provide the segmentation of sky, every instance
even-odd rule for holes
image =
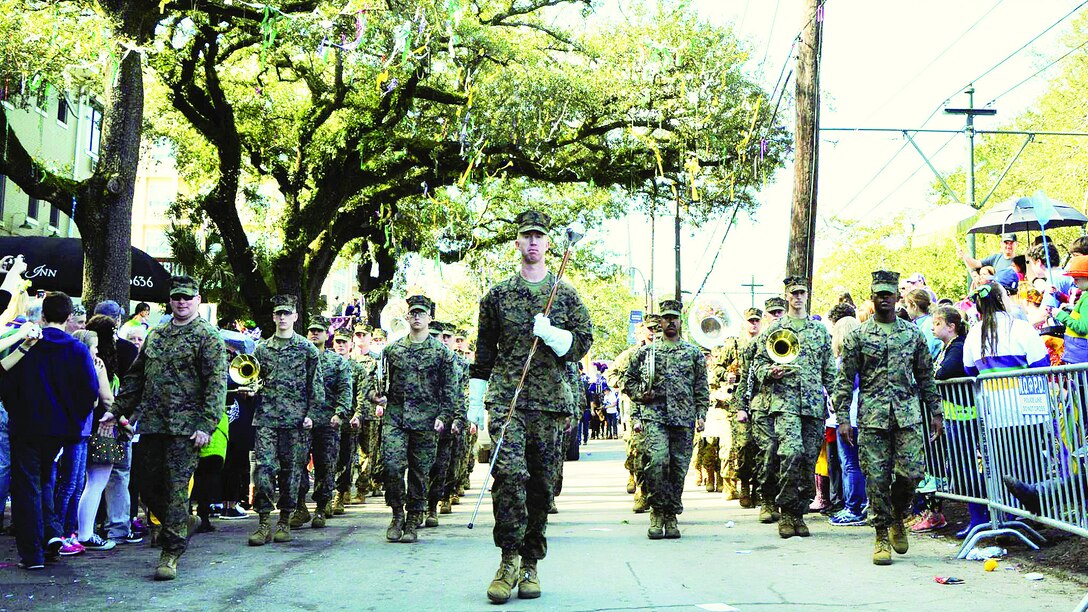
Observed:
[[[875,2],[871,0],[826,0],[821,75],[821,127],[858,127],[963,129],[963,118],[939,112],[943,105],[967,106],[963,89],[974,81],[976,106],[983,106],[1066,51],[1060,40],[1080,11],[990,72],[994,66],[1077,7],[1082,0],[919,0],[909,3]],[[897,133],[822,132],[818,181],[818,228],[835,216],[877,223],[904,212],[915,218],[934,205],[933,176],[911,146],[896,154],[906,141]],[[703,293],[722,300],[734,314],[750,305],[749,281],[754,276],[760,292],[779,293],[784,273],[793,172],[790,162],[759,196],[761,207],[751,220],[742,213],[728,237]],[[788,55],[803,20],[801,0],[692,0],[702,15],[718,24],[732,23],[736,32],[753,46],[750,70],[770,91],[784,63],[796,64]],[[618,264],[634,266],[649,278],[651,254],[656,268],[654,287],[659,300],[674,293],[673,218],[659,218],[652,252],[649,219],[635,217],[608,222],[602,230]],[[682,233],[682,289],[695,291],[706,275],[723,236],[725,222],[712,222],[700,229],[685,227]],[[996,100],[997,116],[977,119],[978,129],[998,128],[1025,110],[1043,90],[1047,77],[1059,74],[1061,63]],[[915,139],[940,171],[947,174],[967,162],[967,147],[964,135],[920,134]],[[831,245],[822,243],[817,236],[817,260]],[[642,278],[636,272],[634,286],[642,287]]]

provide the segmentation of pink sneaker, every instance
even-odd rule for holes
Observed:
[[[72,534],[69,538],[65,539],[60,549],[59,554],[63,556],[71,556],[83,553],[85,552],[85,547],[78,542],[78,538],[76,534]]]
[[[946,520],[942,513],[936,512],[926,512],[921,520],[914,524],[910,528],[913,533],[924,533],[936,530],[945,527],[947,524]]]

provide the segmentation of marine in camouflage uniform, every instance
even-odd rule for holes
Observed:
[[[571,391],[572,400],[570,412],[571,420],[565,424],[557,438],[557,452],[559,456],[553,487],[554,491],[553,501],[549,509],[550,514],[558,513],[558,509],[554,501],[554,497],[559,496],[562,490],[564,469],[567,451],[571,447],[574,429],[573,425],[580,416],[585,408],[588,401],[577,365],[573,363],[568,363],[567,383]]]
[[[352,431],[348,438],[348,444],[353,446],[353,456],[357,456],[357,463],[342,468],[342,473],[338,480],[338,489],[341,493],[341,500],[347,501],[352,481],[352,469],[355,471],[355,497],[350,500],[354,503],[363,503],[367,495],[374,495],[381,491],[381,483],[384,478],[380,454],[381,418],[377,411],[377,406],[368,398],[373,387],[379,359],[370,351],[372,330],[369,325],[355,325],[355,337],[358,351],[354,359],[355,392],[353,416],[350,426]]]
[[[852,443],[850,410],[855,378],[859,378],[859,399],[857,416],[859,461],[866,478],[866,491],[870,504],[870,520],[877,531],[872,562],[878,565],[891,564],[891,550],[903,555],[908,549],[907,534],[902,521],[908,512],[925,469],[923,413],[918,401],[920,395],[931,423],[930,430],[939,435],[943,429],[943,415],[926,340],[917,327],[896,317],[899,274],[887,271],[875,271],[871,285],[875,315],[845,337],[843,344],[841,369],[836,380],[832,400],[837,417],[840,437]]]
[[[291,542],[289,520],[297,502],[300,477],[305,470],[308,431],[314,425],[311,416],[325,401],[324,382],[319,364],[319,351],[313,344],[294,331],[293,326],[298,316],[295,298],[289,295],[277,295],[272,298],[275,335],[258,343],[254,356],[260,365],[262,385],[257,394],[258,402],[253,421],[255,428],[255,494],[254,507],[260,518],[258,529],[249,537],[249,545],[260,546],[270,541]],[[270,519],[276,487],[279,494],[276,506],[281,512],[274,534]]]
[[[757,379],[752,367],[756,352],[764,350],[766,338],[761,332],[755,340],[745,347],[743,353],[742,369],[739,376],[743,390],[740,409],[748,412],[755,448],[754,489],[753,496],[758,498],[761,508],[759,515],[760,522],[771,523],[778,521],[780,517],[774,502],[777,481],[765,478],[767,474],[778,474],[777,444],[769,411],[771,402],[768,385],[763,385]],[[783,297],[773,297],[765,300],[764,309],[768,324],[783,317],[788,305]]]
[[[449,498],[453,475],[451,471],[456,461],[460,460],[457,449],[462,445],[463,431],[454,432],[451,428],[447,428],[438,435],[438,443],[434,461],[429,472],[428,507],[424,527],[438,527],[437,509],[441,501],[443,514],[449,514],[452,510]],[[464,411],[465,396],[463,391],[467,378],[467,369],[460,358],[452,351],[452,337],[447,323],[432,320],[430,325],[431,337],[437,339],[453,353],[453,364],[452,375],[454,379],[453,386],[455,392],[453,400],[458,406],[459,413]]]
[[[378,380],[379,388],[375,395],[380,404],[385,402],[382,453],[385,472],[385,500],[394,515],[385,535],[390,542],[416,542],[417,527],[422,521],[428,497],[429,474],[435,459],[438,436],[447,429],[459,432],[464,419],[463,406],[456,403],[458,379],[453,352],[426,333],[434,308],[433,302],[422,295],[408,297],[408,319],[411,334],[385,347],[384,356],[388,389],[384,390],[385,381]],[[407,497],[405,483],[407,472]]]
[[[188,484],[199,461],[199,447],[207,444],[224,412],[227,382],[227,352],[217,329],[196,314],[200,299],[197,283],[189,276],[175,276],[171,278],[170,303],[173,319],[151,330],[145,340],[143,350],[126,374],[111,411],[114,416],[140,420],[141,442],[133,446],[135,456],[132,464],[139,472],[137,480],[146,506],[159,520],[162,527],[159,538],[163,549],[154,578],[161,580],[175,579],[178,558],[184,553],[194,525],[190,522]]]
[[[355,469],[357,451],[356,436],[357,427],[348,419],[342,419],[340,427],[332,503],[332,515],[342,515],[345,511],[345,505],[350,494],[353,470]],[[341,328],[335,331],[333,337],[333,350],[347,362],[352,384],[352,392],[350,416],[354,416],[356,393],[359,384],[360,366],[352,357],[353,343],[351,329]]]
[[[632,400],[624,388],[625,377],[632,359],[638,350],[654,340],[655,330],[660,331],[660,322],[658,314],[649,314],[643,323],[636,326],[635,332],[640,344],[625,349],[615,359],[606,376],[610,386],[622,394],[626,399],[621,402],[621,408],[626,426],[626,456],[624,466],[628,471],[629,475],[626,489],[628,494],[635,494],[633,509],[634,513],[642,513],[649,509],[645,494],[645,478],[644,474],[645,456],[642,431],[635,431],[631,425]]]
[[[458,467],[457,475],[455,481],[458,487],[457,496],[463,495],[465,490],[470,489],[470,476],[476,462],[476,447],[478,440],[478,424],[471,423],[464,433],[463,450]],[[465,371],[463,392],[467,402],[468,392],[468,371],[471,366],[470,352],[467,342],[467,331],[459,329],[455,337],[456,352],[461,359]]]
[[[752,508],[756,478],[757,446],[754,439],[751,416],[744,402],[744,387],[741,383],[749,370],[763,313],[757,308],[749,308],[744,312],[746,325],[742,336],[727,341],[724,359],[717,361],[710,374],[712,389],[716,386],[727,393],[722,394],[726,399],[722,403],[726,411],[731,433],[729,449],[722,449],[728,453],[723,471],[727,487],[736,489],[740,507]]]
[[[642,348],[634,355],[625,377],[625,388],[635,401],[632,418],[634,429],[642,429],[647,462],[645,469],[648,502],[652,508],[648,536],[652,539],[681,537],[676,517],[683,512],[682,495],[686,476],[691,459],[693,433],[702,428],[709,406],[709,390],[705,356],[699,347],[680,338],[682,304],[675,300],[665,300],[660,303],[664,340]],[[654,363],[652,380],[648,380],[646,362],[652,358]]]
[[[502,550],[501,565],[488,589],[488,598],[495,603],[507,602],[515,585],[521,598],[535,598],[541,594],[536,562],[547,555],[546,531],[548,511],[553,501],[554,472],[558,466],[556,438],[568,417],[573,400],[566,380],[568,363],[582,359],[592,344],[592,324],[587,310],[576,290],[547,269],[544,257],[550,242],[547,235],[551,219],[543,213],[528,210],[517,216],[518,237],[515,243],[521,257],[520,273],[492,287],[480,302],[476,359],[470,370],[470,413],[475,414],[486,406],[490,416],[489,428],[493,441],[503,440],[495,461],[493,486],[494,544]],[[540,339],[508,425],[503,429],[516,388],[535,336]],[[542,315],[554,286],[555,298],[548,317]]]
[[[767,388],[770,400],[768,411],[759,427],[767,438],[767,452],[777,454],[778,469],[763,473],[762,496],[766,504],[772,500],[781,510],[778,529],[780,537],[809,536],[809,530],[803,519],[813,492],[812,480],[816,462],[824,437],[827,404],[825,389],[832,389],[836,372],[829,333],[823,324],[807,316],[808,280],[802,277],[787,277],[784,282],[789,313],[767,327],[758,341],[752,367],[752,376]],[[781,328],[792,330],[799,341],[800,352],[787,369],[773,362],[765,346],[767,338]]]
[[[314,425],[309,432],[309,453],[313,458],[314,500],[317,509],[310,525],[314,528],[324,528],[326,519],[332,515],[332,503],[342,424],[348,421],[351,414],[353,394],[353,367],[350,361],[333,351],[326,349],[330,320],[321,316],[311,317],[307,328],[309,340],[320,350],[319,367],[324,385],[324,401],[312,408],[309,415]],[[304,468],[300,476],[298,502],[290,523],[292,528],[299,527],[311,520],[305,501],[310,489],[310,476]]]

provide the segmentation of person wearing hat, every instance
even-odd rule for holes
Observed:
[[[318,365],[324,385],[324,400],[314,405],[309,413],[313,426],[305,436],[309,451],[303,453],[303,465],[307,463],[307,455],[312,456],[314,488],[313,499],[317,506],[312,518],[306,504],[306,498],[309,492],[310,477],[305,468],[301,470],[296,508],[291,518],[290,526],[295,529],[311,521],[311,528],[324,528],[328,517],[333,516],[332,502],[342,426],[348,422],[352,412],[353,390],[353,364],[334,351],[327,350],[328,332],[331,322],[325,316],[313,316],[307,327],[307,338],[320,352]]]
[[[274,295],[272,299],[272,318],[275,325],[274,335],[259,342],[253,355],[261,366],[261,385],[257,393],[258,402],[253,421],[255,428],[255,491],[254,508],[259,516],[259,526],[247,541],[252,546],[261,546],[269,542],[283,543],[291,541],[290,518],[297,504],[299,482],[305,467],[308,432],[314,425],[312,417],[325,401],[325,387],[318,349],[293,329],[298,317],[296,298],[292,295]],[[274,531],[270,519],[277,482],[279,496],[275,507],[281,512]]]
[[[101,421],[107,427],[122,417],[129,419],[139,410],[140,443],[133,446],[135,454],[132,464],[139,472],[138,480],[144,502],[161,523],[159,541],[163,549],[154,576],[156,580],[171,580],[176,578],[178,561],[196,524],[190,520],[188,499],[184,493],[199,461],[199,450],[209,443],[211,434],[221,420],[226,402],[227,372],[226,348],[215,326],[198,316],[197,309],[201,300],[197,283],[190,276],[172,276],[169,298],[172,319],[152,329],[145,340],[144,348],[125,376],[112,408]]]
[[[841,367],[830,395],[838,424],[838,436],[848,444],[857,445],[860,464],[866,479],[870,521],[876,531],[872,562],[877,565],[891,564],[891,551],[905,555],[909,546],[903,519],[909,512],[916,488],[925,471],[923,418],[929,418],[931,438],[936,439],[943,431],[942,403],[933,376],[934,370],[925,338],[916,326],[897,317],[898,276],[896,272],[879,270],[872,273],[873,316],[843,340]],[[855,379],[859,380],[857,419],[858,432],[856,442],[850,416]]]
[[[988,256],[980,260],[976,260],[966,253],[961,245],[957,243],[957,254],[970,269],[976,271],[988,266],[993,268],[994,274],[1008,268],[1014,268],[1013,263],[1017,242],[1017,237],[1015,233],[1005,233],[1001,235],[1002,246],[999,252]]]
[[[767,523],[778,521],[780,516],[772,501],[766,500],[763,495],[763,475],[769,471],[777,469],[777,458],[775,454],[766,452],[773,444],[772,433],[766,426],[766,417],[771,403],[767,385],[761,385],[754,375],[752,366],[757,350],[762,350],[766,340],[761,333],[745,348],[744,355],[743,368],[739,375],[741,384],[739,413],[744,412],[750,420],[754,450],[753,487],[751,494],[756,503],[761,503],[760,521]],[[760,323],[761,328],[783,318],[788,303],[781,297],[775,296],[765,300],[763,312],[764,316]]]
[[[407,298],[408,310],[405,316],[410,330],[408,335],[385,347],[383,354],[385,364],[383,380],[376,380],[370,392],[371,400],[378,405],[384,419],[382,435],[382,459],[384,466],[385,501],[392,511],[392,520],[386,532],[387,541],[410,543],[418,541],[417,527],[422,524],[428,499],[429,475],[435,460],[439,436],[449,429],[455,434],[459,433],[464,419],[464,404],[457,402],[459,380],[452,352],[427,332],[434,312],[434,303],[424,295],[414,295]]]
[[[337,495],[334,501],[334,515],[344,514],[344,505],[349,501],[354,504],[364,503],[367,495],[376,495],[381,491],[383,475],[380,453],[381,427],[381,413],[369,397],[373,377],[377,369],[379,354],[372,346],[372,340],[380,332],[365,324],[355,324],[354,329],[354,348],[352,353],[354,380],[353,414],[342,435],[341,461],[337,478]],[[355,497],[350,497],[353,468],[355,472]],[[346,463],[348,452],[352,454],[352,463]]]
[[[830,389],[834,381],[835,369],[830,336],[826,326],[808,316],[808,278],[790,275],[783,281],[787,306],[787,315],[772,322],[760,337],[753,360],[751,376],[767,391],[769,402],[756,424],[765,452],[760,495],[763,503],[759,517],[761,522],[772,523],[776,505],[780,512],[777,529],[781,538],[810,536],[809,530],[803,519],[811,501],[813,476],[816,462],[824,438],[826,411],[825,389]],[[771,359],[766,339],[779,330],[791,331],[800,347],[792,363],[780,364]]]
[[[537,598],[541,593],[537,564],[547,553],[545,531],[554,493],[552,475],[562,457],[557,454],[554,441],[568,418],[573,395],[565,379],[567,363],[581,360],[593,342],[593,331],[589,313],[576,290],[568,282],[558,282],[556,275],[548,270],[545,258],[549,245],[550,217],[532,209],[516,216],[517,237],[514,243],[520,257],[519,273],[491,287],[480,303],[475,361],[470,368],[469,397],[469,417],[480,426],[485,425],[484,410],[489,410],[489,432],[496,441],[508,421],[502,446],[494,467],[493,504],[495,545],[501,549],[501,563],[486,593],[492,603],[506,603],[516,586],[519,598]],[[509,422],[507,415],[532,346],[537,347]],[[543,312],[554,286],[555,299],[548,317]]]
[[[1046,304],[1047,313],[1060,323],[1066,326],[1064,337],[1064,351],[1062,357],[1063,363],[1068,364],[1088,363],[1088,256],[1078,256],[1071,259],[1065,275],[1071,278],[1081,293],[1072,312]]]
[[[452,510],[451,491],[454,477],[453,468],[461,459],[464,432],[453,432],[452,428],[440,432],[434,462],[429,473],[428,506],[427,515],[424,522],[425,527],[438,527],[438,510],[441,503],[442,514],[450,514]],[[463,406],[465,401],[464,390],[467,380],[467,366],[453,350],[453,342],[452,325],[436,321],[431,323],[430,329],[432,338],[436,338],[453,353],[455,398],[456,404]]]
[[[753,494],[755,481],[756,445],[753,438],[750,415],[744,404],[744,392],[741,388],[754,353],[754,344],[762,326],[763,311],[753,307],[745,310],[741,336],[725,341],[730,348],[725,359],[718,362],[717,367],[711,373],[711,380],[728,388],[730,392],[725,404],[729,418],[731,438],[730,447],[727,452],[727,460],[723,470],[727,486],[735,489],[741,507],[750,509],[753,505]]]
[[[651,508],[650,526],[647,533],[650,539],[681,538],[676,516],[684,511],[681,498],[693,450],[692,437],[695,431],[701,431],[709,406],[709,392],[706,359],[699,347],[680,338],[682,305],[678,300],[663,300],[659,308],[663,323],[662,341],[639,349],[626,373],[624,386],[635,402],[632,417],[632,427],[643,435],[647,500]],[[646,362],[653,359],[652,379]]]
[[[624,384],[631,362],[638,350],[654,341],[654,330],[647,320],[636,325],[634,332],[638,343],[624,350],[613,360],[613,364],[607,374],[607,381],[611,387],[621,394],[621,412],[623,421],[626,425],[626,457],[624,465],[629,475],[625,492],[634,495],[633,513],[643,513],[650,508],[646,501],[642,433],[633,431],[630,425],[632,412],[631,398],[626,392]]]
[[[342,419],[340,427],[339,447],[337,453],[331,514],[337,516],[345,513],[345,504],[350,494],[353,472],[356,467],[357,451],[356,428],[352,426],[351,419]],[[357,399],[360,371],[360,363],[353,358],[354,343],[352,330],[344,326],[335,330],[333,337],[333,350],[348,362],[352,385],[351,412],[350,417],[354,417],[354,410]]]

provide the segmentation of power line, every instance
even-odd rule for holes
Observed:
[[[986,108],[992,106],[994,102],[1031,80],[1074,53],[1088,45],[1088,40],[1086,40],[1076,47],[1071,49],[1059,57],[1044,66],[1032,74],[1011,87],[1000,94],[996,96],[984,105]]]
[[[913,77],[905,83],[874,111],[859,123],[864,123],[876,115],[900,95],[904,91],[919,78],[923,75],[949,51],[955,46],[977,26],[984,20],[999,6],[1005,1],[1003,0],[998,0],[992,7],[981,16],[939,53],[923,68]]]
[[[928,166],[924,162],[886,195],[861,215],[856,218],[860,221],[864,220],[875,211],[886,201],[917,175],[922,170]],[[947,141],[931,155],[935,156],[941,152],[959,136],[959,134],[953,134]],[[910,143],[905,143],[905,146]]]
[[[764,55],[759,65],[758,71],[761,79],[763,72],[763,67],[767,59],[769,52],[776,22],[779,11],[781,0],[777,0],[774,13],[773,15]]]

